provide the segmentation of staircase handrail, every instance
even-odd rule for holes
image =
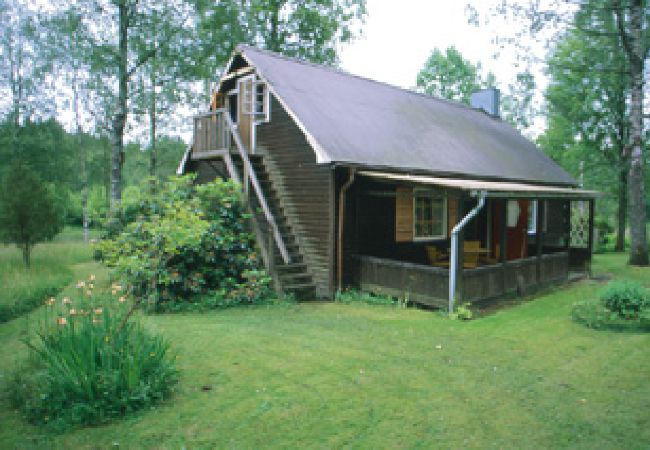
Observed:
[[[261,206],[266,219],[272,230],[273,236],[282,258],[286,265],[291,261],[287,250],[274,218],[269,207],[259,183],[253,167],[244,146],[238,133],[228,113],[223,116],[229,128],[239,154],[244,165],[245,170],[250,178],[251,183],[256,194],[258,201]]]

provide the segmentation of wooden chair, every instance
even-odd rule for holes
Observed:
[[[478,267],[479,263],[480,247],[480,241],[465,241],[464,244],[463,267],[466,268],[474,268]]]
[[[449,267],[449,262],[445,259],[446,255],[442,252],[435,246],[426,246],[427,257],[430,264],[434,266],[445,267]]]

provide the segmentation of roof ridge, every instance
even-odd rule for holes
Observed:
[[[504,120],[499,116],[494,116],[486,112],[480,108],[475,108],[460,102],[431,95],[370,78],[348,72],[340,68],[316,63],[300,58],[287,56],[277,52],[245,44],[238,44],[235,50],[248,49],[260,52],[279,59],[283,59],[287,61],[309,66],[316,68],[323,69],[342,75],[374,83],[386,87],[394,89],[420,97],[431,100],[437,101],[448,104],[452,106],[484,114],[490,118],[501,121]]]

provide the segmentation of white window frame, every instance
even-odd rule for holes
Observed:
[[[242,114],[253,116],[256,124],[270,122],[270,91],[266,82],[258,79],[252,74],[240,78],[238,81],[239,93],[242,97],[241,106],[242,104]],[[263,90],[262,97],[262,102],[258,104],[258,95],[257,91],[260,86]],[[250,93],[245,87],[251,86]],[[261,105],[261,110],[257,107]],[[251,81],[250,84],[245,82]]]
[[[254,104],[253,106],[254,110],[254,114],[257,123],[264,123],[270,121],[270,91],[267,83],[258,80],[253,84],[254,88]],[[258,104],[257,99],[257,91],[258,87],[262,87],[263,90],[262,95],[262,101],[261,105],[262,109],[263,110],[259,111],[257,109]]]
[[[414,189],[413,194],[413,242],[422,242],[446,239],[447,235],[448,205],[448,201],[446,192],[441,192],[428,189]],[[417,236],[417,212],[416,205],[418,196],[442,200],[442,207],[443,215],[441,223],[442,225],[442,234],[427,236]],[[424,193],[427,195],[420,195]]]

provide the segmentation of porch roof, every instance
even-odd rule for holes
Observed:
[[[576,188],[539,185],[515,182],[488,181],[471,179],[446,178],[398,173],[383,172],[360,170],[357,175],[385,180],[430,185],[473,192],[486,191],[487,197],[496,198],[555,198],[588,199],[602,196],[601,192]]]

